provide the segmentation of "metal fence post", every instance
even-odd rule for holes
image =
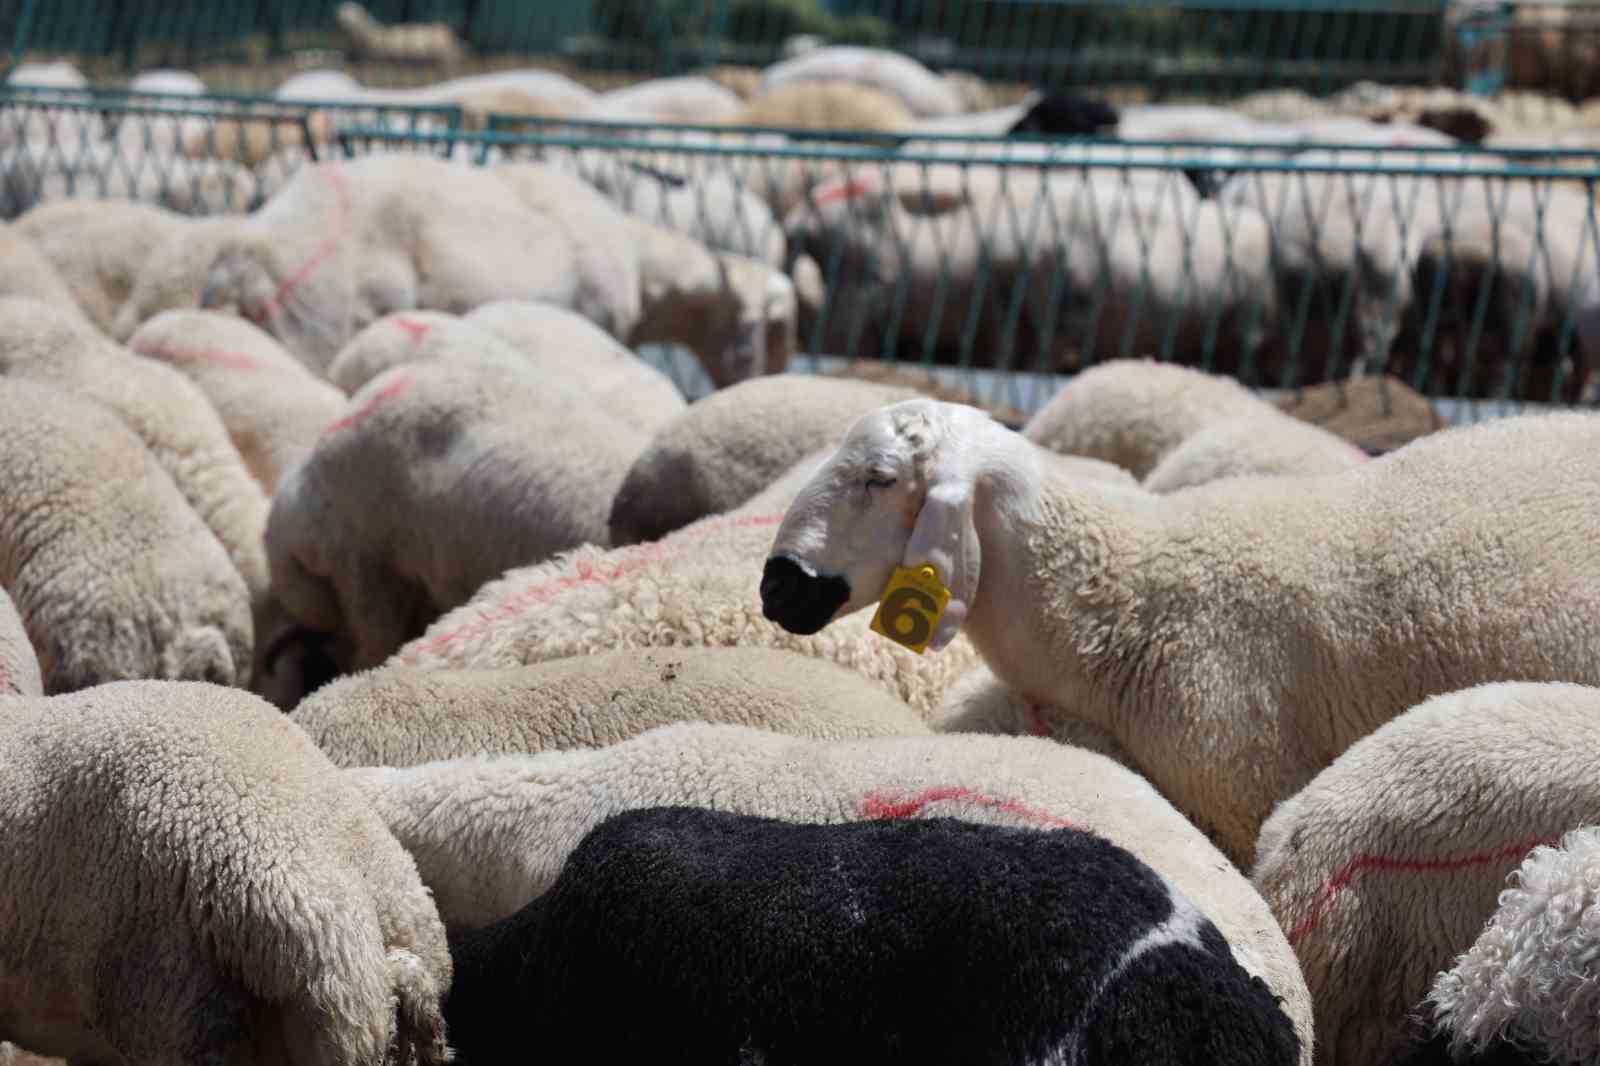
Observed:
[[[11,69],[20,64],[23,56],[26,52],[39,0],[23,0],[23,8],[14,36],[11,60],[5,73],[9,75]]]

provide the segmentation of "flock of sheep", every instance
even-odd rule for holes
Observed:
[[[1358,84],[1329,98],[1269,91],[1221,105],[1151,104],[1124,107],[1048,92],[1013,101],[965,73],[933,73],[905,56],[865,48],[821,46],[758,71],[724,68],[597,93],[556,72],[535,69],[466,75],[411,89],[367,88],[339,70],[305,70],[278,86],[271,114],[235,103],[216,111],[173,110],[204,85],[182,72],[147,72],[132,87],[170,93],[114,114],[64,104],[11,107],[0,119],[0,213],[12,218],[55,198],[114,197],[144,200],[184,214],[233,215],[281,200],[311,158],[338,155],[341,129],[386,122],[406,137],[440,119],[425,113],[374,118],[369,109],[459,108],[467,132],[434,148],[381,143],[378,148],[433,152],[462,167],[535,161],[581,179],[628,213],[781,271],[795,288],[797,331],[808,347],[830,353],[1063,371],[1144,353],[1270,383],[1302,384],[1384,369],[1451,395],[1523,395],[1558,402],[1592,398],[1600,387],[1600,239],[1591,198],[1600,110],[1526,92],[1491,100],[1451,92]],[[472,140],[472,129],[523,124],[576,139],[561,147]],[[13,84],[75,86],[82,76],[61,64],[19,67]],[[1511,177],[1511,166],[1543,168],[1543,177]],[[806,139],[750,127],[808,130]],[[1100,135],[1096,142],[1051,140],[1066,135]]]
[[[0,239],[0,629],[0,1041],[0,1062],[477,1064],[542,1056],[586,1062],[1148,1064],[1295,1066],[1592,1063],[1600,1058],[1600,654],[1600,423],[1591,412],[1530,413],[1427,433],[1377,455],[1217,374],[1103,350],[1019,427],[905,381],[785,373],[818,296],[926,337],[943,329],[920,287],[890,317],[869,291],[825,277],[815,242],[830,227],[878,282],[896,266],[924,286],[923,261],[860,248],[861,225],[942,227],[1001,204],[1117,202],[1151,247],[1183,217],[1190,263],[1207,238],[1253,223],[1238,178],[1158,169],[993,173],[940,159],[847,172],[796,162],[759,187],[708,165],[653,182],[659,200],[622,181],[675,158],[645,129],[628,167],[590,149],[542,159],[399,151],[307,160],[309,121],[278,183],[247,212],[182,211],[133,187],[95,194],[45,182]],[[1108,116],[1123,136],[1248,140],[1267,127],[1422,144],[1486,105],[1397,94],[1384,115],[1286,118],[1157,106]],[[1293,212],[1253,222],[1272,254],[1343,260],[1363,293],[1433,270],[1433,238],[1337,236]],[[1271,350],[1282,266],[1240,279],[1191,264],[1238,360]],[[11,103],[14,162],[40,132],[127,150],[130,128],[89,111]],[[1522,216],[1481,180],[1450,186],[1455,260],[1479,210],[1502,213],[1501,249]],[[694,403],[632,349],[655,342],[689,348],[717,389]],[[1106,121],[1097,104],[1048,95],[1012,107],[1003,130]],[[879,66],[877,93],[932,124],[993,123],[964,103],[930,115]],[[1593,311],[1533,265],[1541,327]],[[1550,184],[1530,205],[1548,242],[1572,189]],[[642,123],[673,94],[660,84],[631,90]],[[1351,319],[1372,346],[1394,341],[1368,305]],[[1083,290],[1113,305],[1126,294],[1115,270]],[[958,288],[945,299],[979,322],[983,292]],[[263,126],[240,114],[230,134],[241,152]],[[837,74],[815,83],[838,100],[861,86]],[[146,152],[195,160],[179,135]],[[1149,310],[1122,307],[1118,327],[1144,330]]]

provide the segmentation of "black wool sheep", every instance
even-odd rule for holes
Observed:
[[[943,819],[811,825],[684,807],[633,810],[602,822],[579,843],[551,890],[508,920],[451,938],[455,980],[445,1014],[460,1066],[525,1056],[528,1047],[582,1047],[585,1062],[649,1061],[670,1050],[673,1061],[790,1066],[872,1062],[876,1066],[1096,1064],[1294,1066],[1300,1041],[1269,987],[1240,968],[1218,929],[1157,873],[1126,851],[1089,832],[1028,830]]]

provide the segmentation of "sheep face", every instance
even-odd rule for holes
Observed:
[[[917,398],[884,408],[857,421],[836,451],[798,494],[782,522],[763,574],[761,589],[764,615],[792,633],[816,633],[834,619],[875,603],[896,568],[933,564],[952,591],[951,600],[928,646],[938,651],[955,637],[977,590],[979,550],[972,505],[975,444],[982,436],[970,431],[990,418],[975,408]]]

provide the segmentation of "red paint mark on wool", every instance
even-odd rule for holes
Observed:
[[[1534,839],[1493,851],[1441,859],[1408,859],[1364,853],[1353,858],[1320,888],[1306,917],[1291,930],[1288,938],[1291,946],[1296,946],[1315,928],[1335,898],[1351,885],[1358,875],[1367,870],[1408,873],[1450,872],[1497,862],[1519,861],[1535,847],[1554,843],[1547,839]]]
[[[878,187],[877,182],[864,178],[853,178],[846,180],[836,181],[825,186],[813,196],[813,205],[820,207],[830,203],[856,199],[876,191]]]
[[[958,801],[1003,811],[1035,824],[1059,828],[1080,829],[1075,823],[1038,808],[1032,808],[1011,799],[989,795],[961,786],[940,786],[909,796],[898,796],[882,791],[870,793],[862,800],[861,810],[864,817],[875,820],[888,819],[898,820],[916,817],[932,804],[943,802]]]
[[[1052,737],[1052,732],[1048,724],[1045,720],[1040,706],[1030,701],[1027,705],[1028,731],[1031,735],[1039,737]]]
[[[201,348],[181,349],[174,346],[164,346],[141,344],[132,348],[136,354],[169,364],[188,363],[213,363],[233,370],[248,371],[263,369],[261,363],[248,354],[219,348]]]
[[[392,321],[401,330],[406,333],[413,344],[418,343],[430,333],[433,327],[431,323],[423,322],[403,316],[395,316]]]
[[[325,239],[314,252],[288,275],[264,304],[250,310],[249,317],[260,325],[282,310],[292,293],[337,253],[342,242],[348,235],[351,206],[348,184],[336,165],[330,163],[317,166],[317,172],[327,180],[334,190],[337,202],[337,219],[334,232]]]
[[[325,438],[357,425],[382,407],[390,403],[410,389],[414,382],[413,378],[409,373],[400,375],[356,408],[327,426],[320,435]]]
[[[482,633],[532,607],[550,600],[560,593],[577,587],[610,584],[655,562],[683,555],[698,541],[732,528],[755,528],[781,524],[784,512],[754,515],[724,516],[654,543],[613,550],[600,558],[584,555],[573,561],[574,574],[529,585],[490,607],[480,610],[474,619],[420,641],[401,653],[402,657],[414,659],[418,655],[438,653],[460,639]]]

